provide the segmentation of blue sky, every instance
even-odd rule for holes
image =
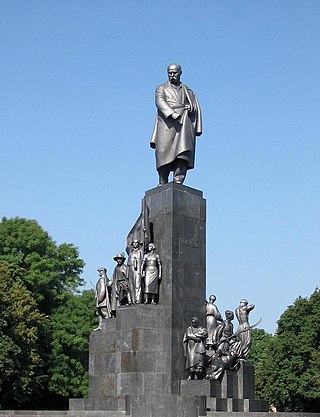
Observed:
[[[51,0],[2,0],[0,7],[1,94],[0,109],[0,216],[35,218],[57,243],[70,242],[78,246],[86,265],[83,277],[96,282],[98,266],[105,265],[111,275],[114,265],[113,256],[124,249],[126,236],[140,211],[140,203],[145,191],[157,185],[154,156],[149,144],[155,117],[154,92],[156,86],[166,80],[166,66],[172,62],[179,62],[183,68],[182,80],[196,92],[203,111],[204,134],[197,141],[196,168],[188,173],[185,185],[202,190],[207,201],[207,294],[216,294],[219,310],[235,309],[242,297],[257,305],[251,314],[251,323],[262,317],[261,327],[270,332],[274,331],[281,313],[299,296],[309,296],[319,283],[320,269],[320,191],[320,4],[319,0],[245,1],[153,1]]]

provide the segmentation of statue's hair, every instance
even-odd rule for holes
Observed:
[[[167,72],[169,69],[169,67],[174,65],[175,66],[179,69],[179,72],[183,72],[182,71],[181,65],[176,63],[171,63],[173,64],[169,64],[167,68]]]

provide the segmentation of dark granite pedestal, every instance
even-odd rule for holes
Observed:
[[[161,256],[162,266],[162,279],[160,287],[158,305],[146,305],[142,304],[120,307],[117,311],[117,318],[104,321],[101,331],[92,332],[90,338],[89,379],[89,399],[70,400],[70,410],[120,410],[134,417],[196,417],[206,414],[206,401],[205,396],[182,394],[180,390],[180,381],[186,378],[182,339],[185,330],[193,316],[197,316],[202,324],[204,322],[205,304],[205,288],[206,236],[205,201],[202,197],[202,192],[177,184],[172,183],[147,191],[145,197],[157,252]]]
[[[170,333],[168,329],[170,325],[170,316],[167,308],[162,306],[140,305],[135,305],[118,309],[117,319],[107,320],[103,323],[102,331],[92,333],[90,339],[90,355],[89,370],[90,374],[89,387],[89,399],[70,400],[70,408],[90,410],[121,410],[128,415],[137,416],[177,417],[182,404],[188,408],[188,414],[184,412],[181,416],[197,417],[201,413],[200,404],[205,411],[205,401],[198,396],[190,395],[173,395],[171,391],[171,374],[170,370],[172,362]]]
[[[253,365],[247,362],[243,362],[238,371],[226,371],[221,380],[186,381],[181,381],[181,394],[206,396],[206,405],[207,411],[216,412],[257,412],[268,411],[269,406],[267,401],[254,399],[254,370]]]
[[[183,351],[183,335],[192,317],[197,316],[204,325],[205,311],[206,255],[206,210],[202,192],[177,184],[171,183],[146,192],[145,199],[152,227],[156,252],[160,255],[162,263],[162,280],[159,293],[159,305],[151,305],[138,304],[118,308],[116,319],[105,320],[100,331],[92,332],[90,338],[89,377],[89,398],[70,400],[70,413],[82,415],[85,410],[94,417],[94,410],[105,410],[105,417],[112,415],[116,416],[121,412],[132,417],[197,417],[207,415],[207,411],[258,411],[262,411],[261,404],[254,403],[252,368],[244,364],[237,373],[227,371],[221,381],[187,381]]]

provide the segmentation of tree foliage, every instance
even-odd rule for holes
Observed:
[[[50,404],[50,399],[54,398],[57,409],[66,397],[84,395],[87,384],[88,336],[94,322],[94,312],[93,291],[86,291],[80,294],[78,288],[84,281],[79,277],[84,265],[75,246],[65,243],[57,245],[35,220],[19,218],[9,219],[3,218],[0,224],[0,298],[1,308],[0,329],[1,333],[0,344],[0,400],[2,406],[20,408],[41,407]]]
[[[52,239],[47,232],[43,230],[35,220],[30,220],[22,218],[17,218],[11,219],[3,218],[0,224],[0,260],[4,260],[14,268],[20,268],[24,273],[24,283],[29,291],[31,291],[37,302],[40,311],[49,314],[70,296],[70,292],[74,291],[84,282],[80,277],[84,264],[82,260],[78,258],[79,254],[77,248],[71,244],[62,244],[58,246]]]
[[[49,359],[49,367],[48,371],[50,376],[49,389],[52,393],[57,393],[65,397],[85,397],[88,393],[88,354],[89,348],[88,335],[96,323],[94,297],[94,290],[83,291],[82,295],[76,295],[68,300],[65,304],[59,307],[52,317],[50,325],[52,329],[52,347]]]
[[[266,357],[270,343],[272,339],[272,335],[266,332],[262,329],[253,329],[251,334],[252,338],[252,346],[248,358],[249,361],[253,363],[256,368],[263,363]]]
[[[20,270],[16,268],[13,270],[4,262],[0,260],[0,303],[1,307],[0,330],[1,334],[0,341],[0,382],[1,402],[17,403],[18,404],[26,401],[33,395],[38,394],[44,383],[43,372],[44,362],[41,353],[41,348],[39,336],[46,326],[47,321],[47,317],[38,310],[36,302],[30,291],[27,290],[23,282]]]
[[[278,322],[278,328],[276,334],[266,343],[265,350],[261,361],[256,368],[256,389],[259,396],[277,405],[279,411],[318,411],[320,406],[320,292],[317,288],[309,298],[299,298],[283,313]]]

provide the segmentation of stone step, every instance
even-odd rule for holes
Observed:
[[[68,415],[68,411],[66,410],[0,410],[0,417],[19,417],[17,416],[24,417],[67,417]]]
[[[73,410],[68,413],[67,417],[125,417],[126,415],[124,411],[103,410],[96,411],[92,410],[80,410],[82,411],[77,410]]]
[[[290,412],[277,412],[275,413],[265,412],[219,412],[211,411],[207,411],[207,417],[268,417],[272,416],[277,417],[320,417],[320,413]]]
[[[122,411],[111,411],[103,410],[99,411],[89,410],[74,410],[66,411],[40,410],[0,410],[0,417],[71,417],[124,417],[127,415]],[[320,417],[320,413],[303,413],[279,412],[275,413],[263,412],[221,412],[207,411],[207,417],[269,417],[273,415],[276,417]]]
[[[125,411],[119,411],[101,410],[97,411],[93,410],[79,410],[59,411],[47,410],[43,411],[31,410],[0,410],[0,417],[125,417]]]

